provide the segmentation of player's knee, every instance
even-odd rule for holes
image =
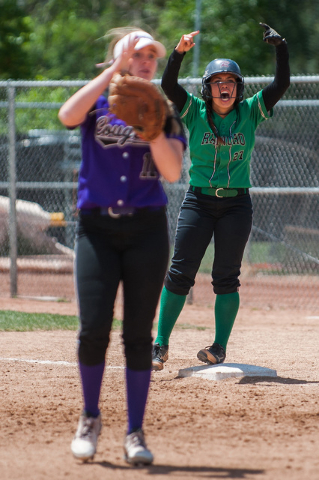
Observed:
[[[125,352],[126,362],[127,367],[132,370],[146,370],[151,368],[152,360],[152,338],[148,339],[144,339],[138,340],[134,342],[125,342],[124,345]]]
[[[191,279],[184,275],[170,272],[168,272],[165,278],[164,284],[167,289],[168,290],[173,293],[177,295],[183,295],[187,296],[191,288],[192,287],[193,287],[195,282]]]
[[[79,361],[85,365],[91,366],[92,365],[97,365],[101,363],[105,360],[105,356],[106,352],[109,342],[109,335],[98,337],[92,334],[82,334],[79,336],[78,349],[78,353]]]
[[[233,293],[238,291],[240,286],[240,283],[238,279],[235,280],[227,282],[212,282],[214,294],[228,294]]]

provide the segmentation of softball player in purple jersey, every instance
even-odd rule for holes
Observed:
[[[134,464],[150,464],[154,457],[146,445],[142,428],[150,381],[152,361],[152,326],[167,267],[169,250],[166,211],[167,199],[160,180],[161,176],[169,182],[179,180],[186,141],[178,115],[168,118],[163,132],[153,141],[147,143],[137,136],[131,127],[109,112],[106,90],[114,73],[127,69],[131,74],[151,81],[156,71],[158,58],[165,56],[165,47],[144,31],[133,27],[114,31],[117,35],[109,48],[112,58],[110,66],[70,98],[60,109],[59,119],[68,128],[81,127],[82,143],[82,162],[79,174],[78,200],[79,218],[77,227],[75,273],[80,323],[78,350],[79,367],[84,401],[84,407],[71,448],[74,456],[84,461],[93,458],[102,426],[99,405],[99,398],[114,310],[114,304],[119,284],[122,280],[124,294],[123,339],[126,362],[126,375],[128,426],[124,443],[125,461]]]

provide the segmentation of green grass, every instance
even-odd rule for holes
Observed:
[[[212,266],[214,258],[214,244],[210,243],[205,253],[203,258],[199,269],[199,273],[205,273],[210,274],[212,270]]]
[[[214,244],[210,243],[205,253],[203,258],[199,269],[199,273],[208,273],[210,274],[212,270],[212,266],[214,257]],[[172,258],[173,254],[173,250],[172,248],[170,258]]]
[[[252,264],[273,263],[282,263],[284,264],[287,259],[287,249],[284,245],[271,243],[272,242],[251,242],[248,254],[248,248],[245,252],[244,261],[248,262]],[[203,258],[199,269],[199,273],[210,274],[212,270],[212,266],[214,258],[214,245],[212,242],[208,247]]]
[[[41,331],[64,330],[77,330],[79,325],[78,318],[77,316],[72,316],[55,314],[41,313],[28,313],[4,310],[0,312],[0,332],[20,332]],[[175,328],[180,329],[188,329],[205,330],[207,327],[196,326],[184,323],[186,324],[177,324]],[[112,329],[122,329],[122,320],[113,319]],[[154,323],[153,328],[157,330],[158,323]]]
[[[40,313],[28,313],[4,310],[6,311],[0,311],[0,331],[5,332],[13,331],[17,332],[36,331],[42,330],[46,331],[53,330],[77,330],[79,324],[77,316],[60,315],[56,314]],[[120,328],[122,322],[118,320],[114,319],[113,324],[113,328]]]
[[[246,259],[250,261],[248,262],[253,264],[258,263],[283,263],[287,254],[287,248],[283,245],[278,243],[266,242],[251,242],[249,250],[246,250]]]
[[[200,331],[203,331],[207,329],[210,329],[210,327],[198,326],[192,325],[187,323],[179,324],[177,323],[174,328],[179,329],[192,329]]]

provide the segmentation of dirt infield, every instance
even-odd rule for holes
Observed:
[[[169,478],[204,479],[317,480],[319,476],[318,444],[319,440],[319,313],[284,309],[261,309],[242,306],[228,346],[227,361],[231,363],[243,363],[276,369],[278,376],[274,378],[249,377],[215,381],[192,378],[178,378],[179,369],[200,364],[196,358],[197,350],[211,342],[213,334],[212,308],[198,305],[186,305],[171,338],[170,358],[163,372],[153,374],[144,427],[149,445],[155,456],[155,464],[147,468],[131,468],[122,460],[122,446],[126,420],[123,358],[120,331],[113,332],[104,379],[101,401],[103,428],[94,462],[83,465],[71,457],[70,444],[81,409],[81,392],[76,363],[76,332],[0,333],[1,378],[0,391],[0,480],[121,479],[136,480],[151,478],[156,480]],[[0,298],[0,311],[6,309],[69,314],[76,315],[76,304]],[[117,315],[121,315],[119,303]]]

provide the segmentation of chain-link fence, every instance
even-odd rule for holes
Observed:
[[[81,158],[79,129],[68,131],[62,127],[57,118],[58,109],[67,98],[86,82],[77,81],[45,82],[7,81],[0,84],[0,295],[43,297],[74,299],[73,274],[73,254],[76,217],[77,179]],[[291,78],[291,86],[283,99],[276,105],[274,117],[258,126],[255,149],[252,156],[251,175],[253,186],[251,190],[254,209],[254,221],[251,237],[246,249],[241,278],[241,303],[253,306],[276,306],[313,309],[319,309],[319,164],[318,160],[319,142],[319,76],[306,77],[300,76]],[[181,180],[173,185],[164,185],[169,198],[168,214],[171,242],[173,246],[177,216],[188,185],[189,156],[186,151]],[[204,304],[212,304],[213,296],[210,275],[214,252],[213,239],[203,261],[189,300]],[[268,84],[272,78],[264,77],[247,77],[245,81],[245,95],[250,96]],[[199,95],[200,79],[185,79],[180,81],[193,94]]]

